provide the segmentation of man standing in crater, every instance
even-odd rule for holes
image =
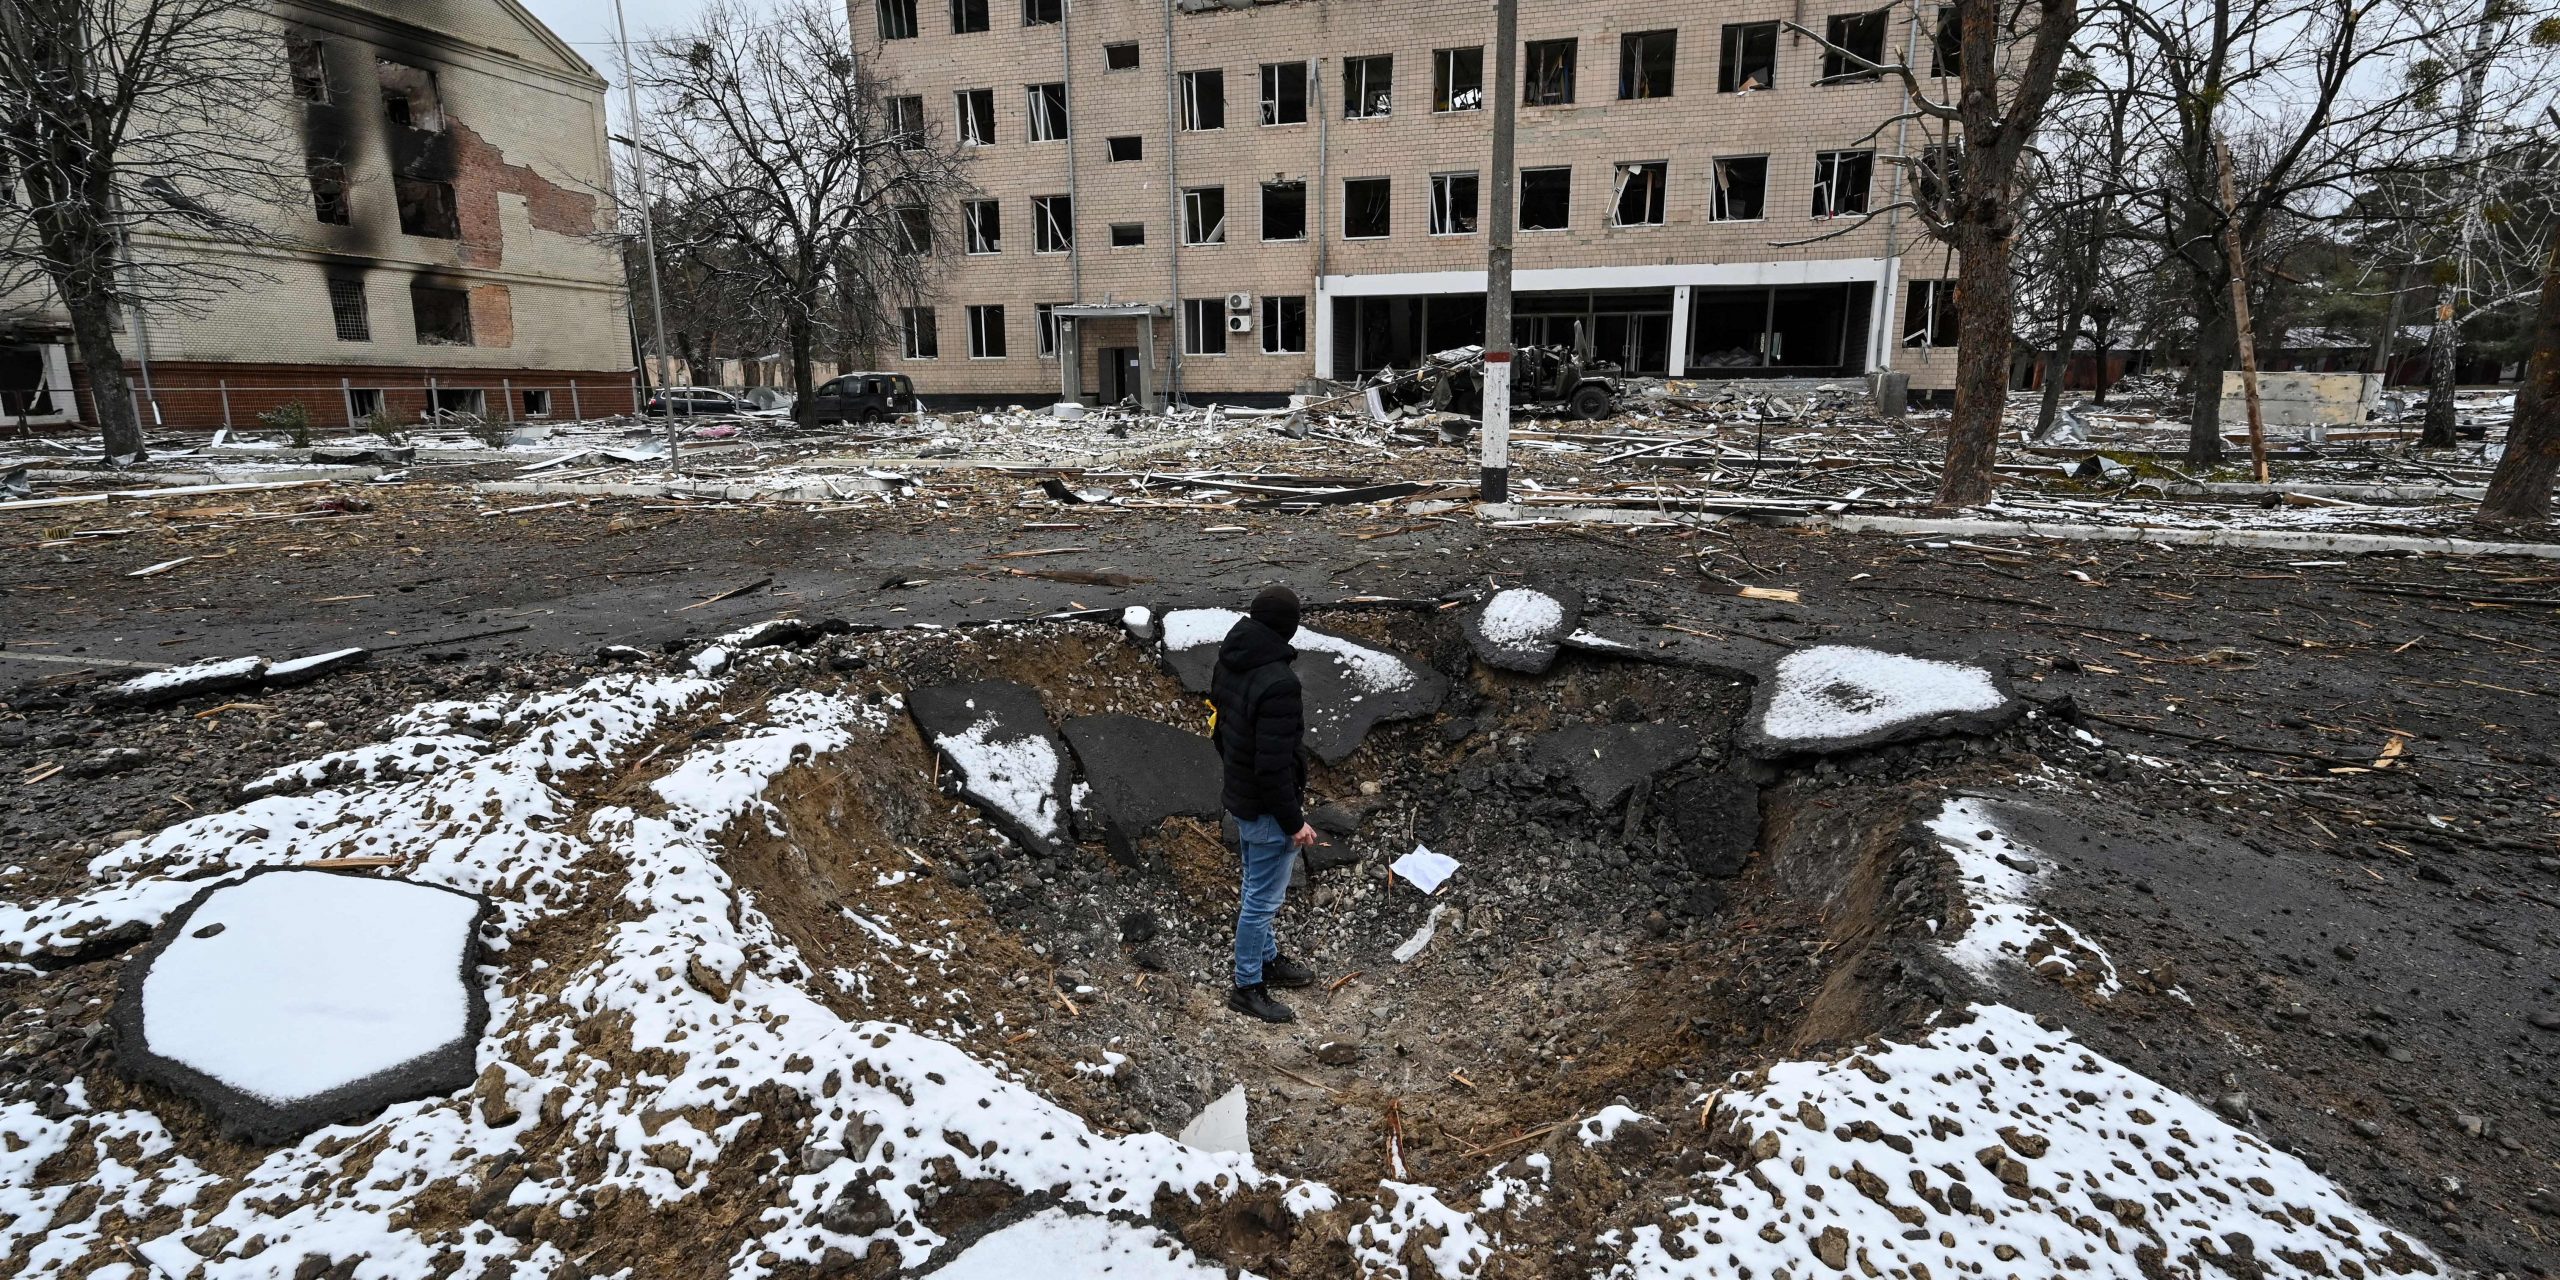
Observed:
[[[1314,980],[1313,970],[1280,954],[1272,924],[1290,880],[1297,851],[1312,846],[1318,837],[1304,816],[1303,701],[1300,683],[1291,665],[1297,653],[1288,643],[1298,629],[1301,603],[1290,589],[1275,584],[1256,595],[1248,615],[1233,626],[1222,645],[1210,688],[1214,714],[1213,740],[1223,765],[1223,803],[1239,831],[1241,879],[1230,1009],[1270,1023],[1291,1022],[1295,1013],[1269,994],[1269,987],[1303,987]]]

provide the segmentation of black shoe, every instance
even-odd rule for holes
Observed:
[[[1263,965],[1264,983],[1270,986],[1284,988],[1300,988],[1312,984],[1317,976],[1314,970],[1285,956],[1275,956]]]
[[[1227,1002],[1229,1009],[1269,1023],[1286,1023],[1294,1021],[1295,1015],[1288,1007],[1270,996],[1265,984],[1258,983],[1250,986],[1232,987]]]

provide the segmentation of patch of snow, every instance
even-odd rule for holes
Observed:
[[[2096,995],[2111,999],[2122,986],[2112,961],[2094,941],[2034,904],[2037,873],[2019,868],[2018,861],[2041,866],[2040,852],[2003,834],[1987,809],[1974,799],[1950,799],[1926,825],[1954,859],[1972,920],[1965,932],[1947,945],[1948,957],[1974,974],[1987,977],[2005,962],[2039,969],[2055,965],[2058,976],[2069,977],[2086,966],[2093,969]]]
[[[281,766],[242,786],[243,793],[251,797],[327,784],[348,784],[434,774],[489,751],[490,745],[479,738],[450,734],[404,736],[356,747]]]
[[[1589,648],[1614,649],[1632,649],[1636,647],[1601,635],[1586,628],[1577,630],[1565,638],[1568,644]]]
[[[1644,1119],[1643,1114],[1621,1104],[1613,1104],[1582,1120],[1576,1129],[1576,1136],[1587,1148],[1611,1141],[1625,1124]]]
[[[1247,1102],[1243,1086],[1237,1085],[1213,1101],[1189,1122],[1177,1139],[1185,1145],[1202,1151],[1251,1155]]]
[[[1817,1276],[1806,1257],[1836,1247],[1853,1275],[2084,1276],[2114,1280],[2216,1274],[2234,1251],[2254,1256],[2270,1277],[2311,1277],[2360,1267],[2366,1274],[2444,1273],[2424,1247],[2391,1231],[2301,1162],[2183,1096],[2004,1006],[1974,1005],[1971,1022],[1837,1063],[1789,1063],[1770,1068],[1760,1086],[1723,1095],[1714,1115],[1757,1160],[1712,1174],[1712,1193],[1668,1208],[1668,1224],[1638,1227],[1611,1280],[1668,1280],[1705,1275]],[[1863,1170],[1863,1195],[1841,1179]]]
[[[1948,713],[1996,711],[2006,701],[1988,674],[1980,668],[1851,646],[1823,645],[1794,652],[1776,663],[1777,686],[1760,729],[1773,740],[1810,742],[1853,737],[1887,727]]]
[[[1053,838],[1058,834],[1060,816],[1055,788],[1060,762],[1054,746],[1043,736],[1031,735],[1004,742],[991,739],[998,723],[991,717],[974,724],[961,734],[936,736],[934,743],[964,775],[971,790],[1036,834]]]
[[[1120,1070],[1129,1060],[1127,1055],[1114,1051],[1105,1050],[1102,1055],[1103,1061],[1098,1063],[1078,1062],[1072,1065],[1078,1075],[1090,1078],[1110,1079],[1117,1076]]]
[[[1536,641],[1547,636],[1563,623],[1564,611],[1561,602],[1542,592],[1526,588],[1509,588],[1496,593],[1487,603],[1479,623],[1479,629],[1486,639],[1496,644],[1508,645]]]
[[[112,698],[135,698],[189,685],[201,681],[245,680],[255,678],[268,669],[264,657],[249,656],[237,658],[209,660],[147,673],[124,681],[106,691]]]
[[[1402,658],[1302,626],[1289,641],[1298,651],[1322,653],[1334,659],[1358,685],[1371,693],[1395,692],[1412,686],[1417,678]],[[1163,616],[1164,644],[1168,650],[1178,651],[1221,644],[1232,627],[1246,616],[1242,612],[1220,608],[1174,610]]]
[[[1226,1280],[1227,1268],[1204,1263],[1174,1238],[1151,1226],[1126,1224],[1107,1217],[1070,1214],[1052,1208],[988,1234],[933,1274],[934,1280],[1016,1280],[1035,1275],[1047,1280]],[[1260,1280],[1255,1272],[1239,1271],[1240,1280]]]
[[[1433,1187],[1384,1178],[1378,1184],[1379,1199],[1368,1220],[1353,1228],[1349,1236],[1357,1274],[1365,1280],[1422,1280],[1403,1262],[1406,1246],[1417,1234],[1436,1241],[1422,1247],[1436,1280],[1464,1280],[1479,1275],[1496,1255],[1495,1243],[1471,1215],[1442,1201]]]
[[[265,675],[272,680],[285,680],[315,668],[323,667],[345,660],[354,655],[362,654],[366,651],[359,647],[350,647],[277,663],[266,668]]]
[[[479,904],[463,895],[415,884],[319,871],[277,871],[216,889],[187,917],[185,930],[152,961],[143,988],[143,1036],[153,1052],[280,1106],[306,1100],[424,1056],[465,1034],[470,998],[459,967]]]

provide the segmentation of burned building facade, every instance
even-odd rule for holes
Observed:
[[[938,224],[958,228],[931,296],[893,299],[900,347],[881,356],[931,392],[984,396],[1272,395],[1314,378],[1345,379],[1483,339],[1493,11],[1399,0],[1168,0],[847,0],[856,42],[896,102],[891,114],[973,153],[977,192]],[[1952,260],[1896,203],[1897,149],[1919,147],[1917,132],[1881,127],[1903,109],[1903,90],[1780,25],[1794,20],[1874,59],[1953,74],[1940,5],[1806,5],[1800,0],[1574,0],[1521,13],[1515,341],[1591,343],[1598,354],[1638,373],[1694,377],[1849,376],[1900,368],[1922,389],[1952,385]]]
[[[295,198],[253,213],[273,238],[218,265],[237,283],[184,315],[144,307],[118,334],[146,428],[252,427],[257,413],[299,403],[317,428],[337,428],[382,414],[395,424],[414,424],[430,406],[512,421],[631,410],[634,369],[622,271],[611,240],[613,210],[602,76],[513,0],[272,0],[268,7],[280,128],[269,131],[299,153],[279,158]],[[0,342],[12,424],[95,421],[83,355],[62,336],[59,308],[41,297],[16,300]],[[149,234],[136,237],[138,257],[158,250]]]

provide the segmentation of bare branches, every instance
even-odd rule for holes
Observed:
[[[1878,63],[1832,42],[1822,35],[1792,20],[1780,20],[1780,27],[1812,41],[1824,51],[1852,64],[1860,71],[1892,76],[1903,84],[1912,109],[1923,115],[1942,120],[1953,121],[1959,119],[1957,107],[1932,100],[1923,89],[1920,78],[1909,66],[1902,63]]]

